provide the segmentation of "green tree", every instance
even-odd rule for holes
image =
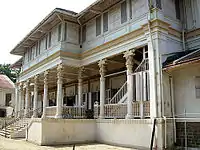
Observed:
[[[15,83],[18,76],[20,72],[20,70],[19,69],[15,69],[11,68],[11,65],[9,64],[0,64],[0,74],[3,74],[7,76]]]

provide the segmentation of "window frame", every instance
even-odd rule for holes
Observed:
[[[96,19],[96,37],[100,36],[102,33],[101,29],[102,31],[102,19],[101,15],[99,16],[97,16]]]

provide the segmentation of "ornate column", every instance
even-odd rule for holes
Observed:
[[[19,91],[18,93],[19,89],[18,84],[17,82],[15,85],[15,117],[19,116],[18,115],[18,109],[19,105],[18,107],[19,99]]]
[[[55,118],[62,118],[62,92],[63,78],[63,66],[61,63],[59,66],[58,64],[57,71],[57,103],[56,114]]]
[[[82,90],[83,92],[83,86],[82,88],[83,84],[83,81],[82,76],[83,78],[84,67],[81,67],[79,71],[78,80],[78,106],[80,107],[82,105],[83,95]]]
[[[25,84],[26,91],[25,96],[25,108],[24,115],[25,117],[29,117],[28,114],[30,107],[29,109],[30,97],[30,88],[29,90],[30,86],[30,82],[28,79]]]
[[[36,115],[38,115],[36,109],[37,111],[37,107],[38,95],[38,81],[39,75],[36,75],[34,78],[34,96],[33,109],[34,110],[33,115],[32,117],[35,118],[39,117]]]
[[[19,87],[19,93],[18,106],[18,112],[19,110],[18,117],[20,117],[22,115],[21,110],[25,107],[23,105],[24,101],[24,97],[23,88],[23,83],[20,83],[18,89]]]
[[[45,118],[46,116],[46,110],[48,99],[48,79],[49,71],[45,71],[44,74],[44,86],[43,101],[43,113],[42,118]]]
[[[105,96],[105,79],[106,67],[106,63],[107,65],[105,58],[104,60],[100,60],[98,64],[100,69],[99,71],[100,73],[100,114],[99,118],[103,119],[104,117],[104,110]]]
[[[133,74],[132,76],[133,70],[133,57],[135,54],[134,55],[135,50],[129,50],[131,51],[126,51],[124,54],[124,56],[126,60],[127,76],[127,95],[128,93],[127,100],[127,114],[126,119],[130,119],[133,118],[133,110],[132,106],[133,96],[134,91],[132,90],[134,89],[133,85],[134,87],[133,82]]]

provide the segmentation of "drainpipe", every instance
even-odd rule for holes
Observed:
[[[187,17],[185,11],[186,13],[185,6],[185,2],[184,0],[182,6],[183,4],[183,17],[182,30],[182,40],[183,46],[183,50],[186,51],[185,37],[185,30],[186,26],[185,17]]]
[[[172,107],[171,105],[172,109],[172,113],[173,121],[174,137],[174,141],[176,144],[176,125],[175,112],[175,108],[174,93],[174,87],[173,78],[174,77],[170,76],[170,89],[171,97],[171,101]]]

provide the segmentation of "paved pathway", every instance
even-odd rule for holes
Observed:
[[[50,147],[46,146],[38,146],[31,143],[27,142],[24,140],[18,140],[8,139],[0,136],[0,150],[71,150],[73,149],[72,146],[61,146],[53,147],[55,146]],[[82,145],[76,146],[75,150],[132,150],[134,149],[126,148],[122,148],[111,146],[100,144],[93,144],[89,145]]]

